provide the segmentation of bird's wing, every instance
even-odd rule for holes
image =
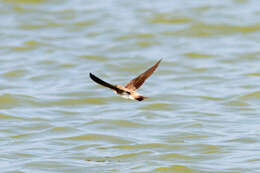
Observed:
[[[129,82],[125,87],[131,90],[136,90],[142,86],[142,85],[149,76],[151,76],[151,75],[156,69],[160,63],[162,59],[160,59],[157,63],[144,72],[140,75]]]
[[[89,74],[91,79],[97,83],[101,85],[109,88],[118,92],[121,92],[124,91],[118,88],[114,85],[108,83],[102,80],[91,73]]]

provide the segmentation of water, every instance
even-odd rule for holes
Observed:
[[[1,172],[11,173],[34,172],[44,173],[71,172],[75,173],[96,172],[136,172],[216,173],[230,173],[259,172],[260,168],[260,117],[260,108],[259,104],[260,94],[260,41],[259,4],[258,0],[194,1],[119,1],[115,0],[99,1],[76,0],[72,1],[20,0],[1,0],[0,5],[0,39],[0,164]],[[89,71],[114,84],[125,84],[161,58],[164,59],[154,74],[138,92],[151,99],[141,102],[136,102],[118,97],[113,92],[94,83],[89,77]]]

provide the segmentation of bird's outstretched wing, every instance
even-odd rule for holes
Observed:
[[[120,93],[124,91],[118,88],[114,85],[108,83],[102,80],[91,73],[89,73],[90,78],[97,83],[103,86],[107,87]]]
[[[162,59],[160,59],[156,64],[151,67],[143,73],[129,82],[125,87],[131,90],[136,90],[142,86],[145,81],[156,69],[160,63]]]

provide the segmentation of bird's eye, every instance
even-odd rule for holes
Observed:
[[[131,93],[127,91],[127,95],[128,93],[130,96]]]

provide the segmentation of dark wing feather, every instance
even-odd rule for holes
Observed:
[[[156,69],[160,63],[162,59],[160,59],[156,64],[151,67],[143,73],[134,79],[129,82],[125,87],[132,90],[136,90],[141,87],[147,78],[151,76],[151,75]]]
[[[102,80],[91,73],[89,74],[91,79],[97,83],[101,85],[109,88],[118,92],[122,92],[122,90],[118,88],[114,85],[108,83]]]

